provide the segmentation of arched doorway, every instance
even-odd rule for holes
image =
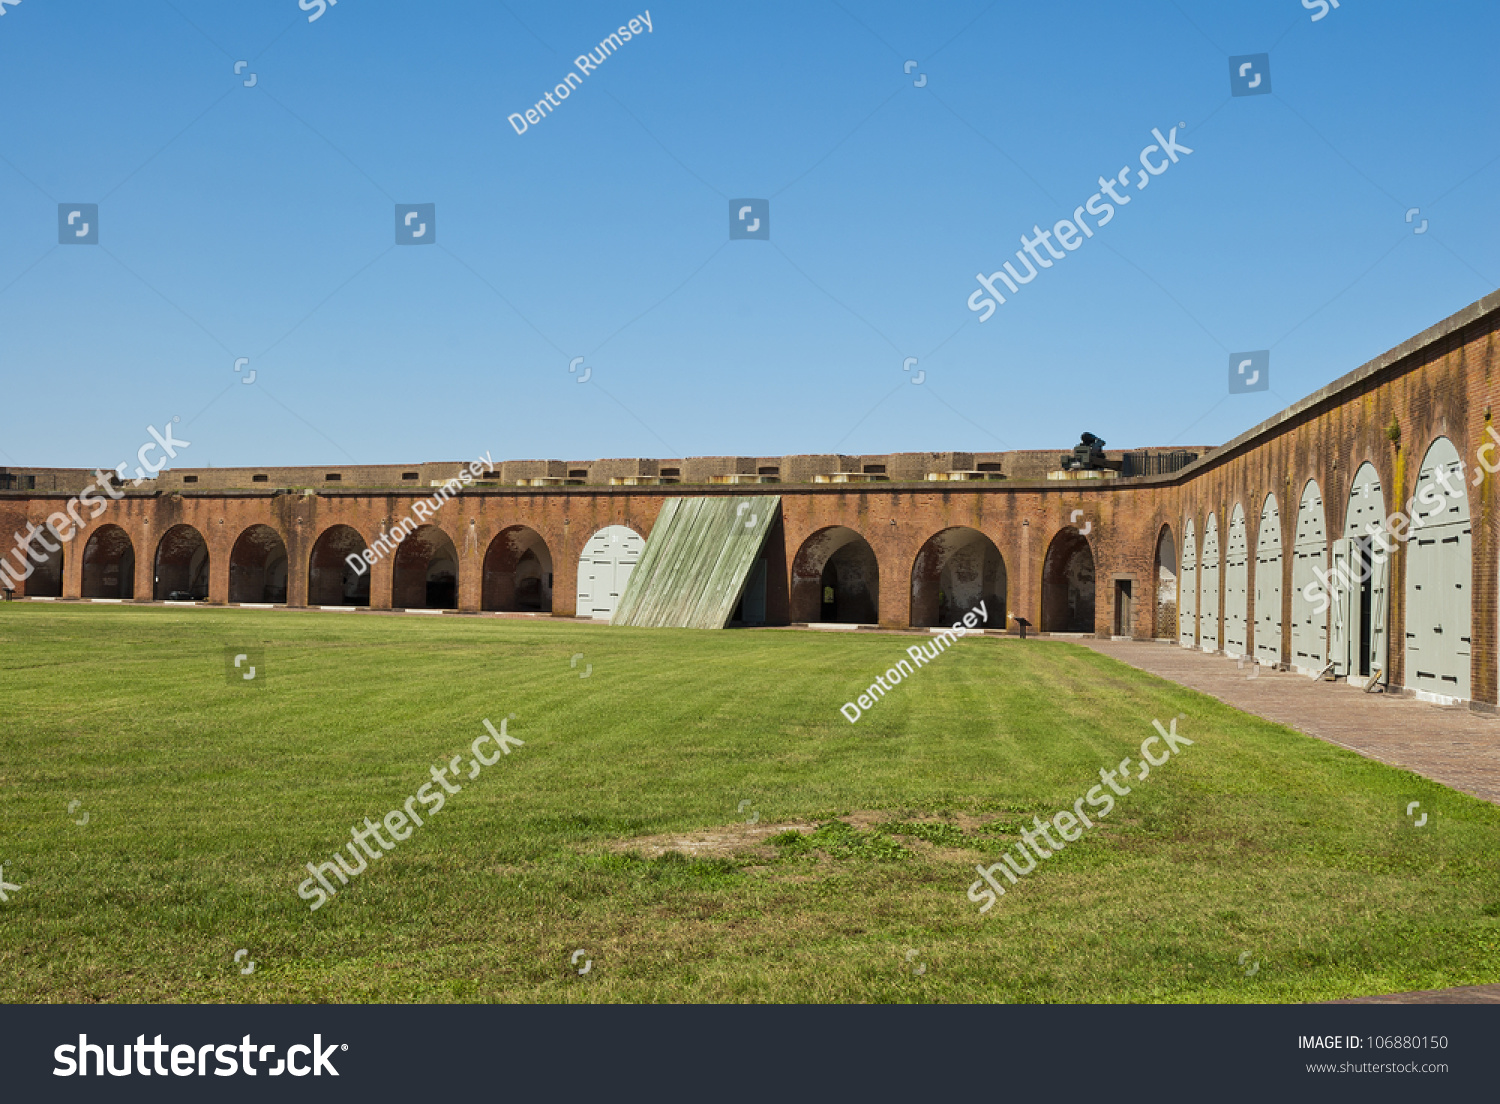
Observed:
[[[515,525],[502,530],[490,543],[484,562],[481,607],[485,610],[539,612],[550,613],[552,609],[553,562],[551,554],[542,536],[530,527]]]
[[[613,615],[644,549],[645,539],[625,525],[611,525],[596,531],[589,539],[579,559],[576,616],[602,620],[609,620]]]
[[[1158,639],[1175,640],[1178,634],[1177,616],[1178,600],[1177,551],[1174,538],[1169,526],[1164,525],[1159,534],[1154,556],[1155,572],[1155,615],[1154,638]]]
[[[287,598],[287,553],[284,540],[276,530],[265,524],[256,524],[245,529],[236,540],[230,554],[229,602],[237,603],[285,603]]]
[[[394,553],[393,572],[392,607],[399,609],[456,609],[458,596],[458,556],[452,540],[444,531],[433,525],[422,525],[401,540]]]
[[[1051,542],[1044,563],[1042,577],[1041,631],[1048,632],[1095,633],[1095,566],[1091,548],[1086,538],[1070,526],[1058,532]]]
[[[1224,654],[1232,659],[1247,655],[1249,594],[1249,553],[1246,517],[1242,505],[1236,503],[1231,516],[1225,560],[1224,586],[1225,598]]]
[[[979,627],[1001,629],[1005,628],[1007,582],[1004,562],[996,546],[987,536],[972,528],[956,527],[938,532],[925,543],[915,559],[911,580],[911,626],[948,626],[960,620],[983,603],[986,611]]]
[[[1179,627],[1178,640],[1181,647],[1195,648],[1197,638],[1197,549],[1194,520],[1188,519],[1184,526],[1181,579],[1178,591],[1179,617]]]
[[[179,524],[169,529],[160,540],[156,553],[154,577],[154,599],[159,600],[204,600],[208,597],[209,574],[209,556],[206,544],[200,532],[191,525]]]
[[[1283,557],[1278,505],[1274,494],[1268,494],[1263,507],[1257,531],[1255,589],[1256,594],[1254,651],[1257,662],[1275,667],[1282,662],[1282,585]]]
[[[1442,436],[1432,443],[1421,465],[1412,528],[1406,551],[1405,685],[1422,696],[1455,701],[1471,700],[1472,528],[1462,463],[1452,441]]]
[[[1199,646],[1201,650],[1212,653],[1219,651],[1219,611],[1221,554],[1217,519],[1215,514],[1209,513],[1206,524],[1200,566],[1201,588],[1199,614]]]
[[[1326,568],[1327,534],[1321,492],[1315,480],[1308,480],[1299,503],[1293,548],[1293,592],[1291,596],[1291,646],[1293,667],[1305,674],[1319,674],[1326,666],[1326,629],[1329,600],[1322,582],[1315,573]]]
[[[11,554],[19,566],[4,565],[6,586],[24,579],[24,594],[28,597],[61,597],[65,544],[50,526],[28,522],[26,533],[16,532],[17,546],[11,549]]]
[[[840,525],[817,531],[806,539],[797,553],[792,567],[791,617],[794,622],[876,624],[879,619],[879,571],[877,559],[870,544],[854,530]]]
[[[93,533],[84,546],[81,596],[85,598],[104,599],[130,599],[134,597],[135,554],[132,541],[124,529],[116,525],[106,524]]]
[[[1335,673],[1359,686],[1387,671],[1390,557],[1379,549],[1384,543],[1386,509],[1379,474],[1372,464],[1366,462],[1355,472],[1346,509],[1343,537],[1332,547],[1330,579],[1335,592],[1329,596],[1331,604],[1332,642],[1330,653]]]
[[[309,577],[308,604],[315,606],[369,606],[371,569],[366,565],[363,571],[357,571],[346,558],[353,555],[357,560],[366,550],[367,544],[359,532],[348,525],[333,525],[318,536],[309,559]]]

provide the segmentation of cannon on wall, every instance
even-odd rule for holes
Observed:
[[[1083,432],[1080,443],[1074,447],[1071,453],[1061,454],[1062,470],[1120,470],[1122,461],[1108,461],[1104,452],[1105,440],[1089,432]]]

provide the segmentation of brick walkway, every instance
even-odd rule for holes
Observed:
[[[1442,784],[1495,803],[1500,803],[1500,718],[1459,707],[1445,707],[1391,694],[1365,693],[1346,684],[1315,681],[1303,675],[1261,668],[1257,677],[1249,679],[1250,668],[1238,669],[1235,660],[1185,649],[1174,644],[1085,638],[1076,642],[1139,669],[1215,697],[1229,705],[1394,766],[1405,768]]]

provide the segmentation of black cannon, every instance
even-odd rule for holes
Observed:
[[[1089,432],[1084,432],[1078,445],[1069,453],[1062,454],[1061,461],[1063,470],[1102,470],[1112,466],[1105,459],[1104,448],[1106,441]]]
[[[1124,460],[1104,460],[1104,438],[1086,433],[1081,441],[1073,447],[1073,452],[1062,455],[1062,470],[1067,471],[1118,471],[1125,466]]]

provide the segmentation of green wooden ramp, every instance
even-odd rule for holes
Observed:
[[[615,625],[722,629],[729,623],[780,508],[779,495],[673,498],[666,501],[610,623]]]

